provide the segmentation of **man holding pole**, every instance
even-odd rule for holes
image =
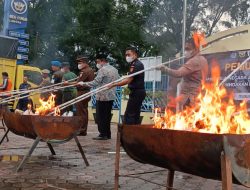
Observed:
[[[89,65],[89,61],[87,57],[83,56],[78,56],[76,60],[78,64],[78,69],[80,70],[79,77],[77,81],[77,83],[82,82],[88,82],[93,81],[94,77],[94,72]],[[80,134],[81,136],[85,136],[87,135],[88,117],[88,103],[91,99],[90,97],[81,101],[76,104],[76,115],[79,116],[83,117],[83,123],[81,127],[81,131]],[[77,88],[77,95],[78,97],[90,91],[90,87],[89,87],[78,85]]]
[[[127,85],[130,90],[129,98],[126,109],[123,123],[129,125],[137,125],[141,123],[140,119],[140,115],[142,103],[145,98],[146,95],[144,83],[144,72],[133,77],[129,77],[119,82],[110,85],[109,88],[112,88],[116,86],[122,86]],[[126,55],[126,60],[129,64],[130,68],[129,73],[129,75],[144,70],[144,65],[138,59],[138,55],[139,53],[137,48],[133,47],[128,47],[126,50],[125,57]]]
[[[110,125],[112,116],[111,114],[113,103],[116,98],[116,90],[115,88],[113,89],[105,90],[96,94],[96,118],[98,127],[99,135],[99,136],[92,139],[96,140],[106,140],[111,139],[111,134]],[[85,82],[81,82],[77,83],[82,86],[96,87],[98,88],[117,80],[119,77],[118,70],[109,64],[107,60],[107,55],[101,53],[96,56],[96,65],[99,70],[98,71],[97,75],[93,81],[84,83]]]

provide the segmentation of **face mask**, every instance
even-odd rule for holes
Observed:
[[[132,57],[127,56],[126,59],[127,62],[130,63],[134,61],[134,58]]]
[[[186,49],[185,54],[186,59],[187,58],[191,58],[193,53],[194,52],[189,50],[187,51]]]
[[[78,68],[79,70],[83,69],[84,65],[83,67],[83,64],[78,64]]]
[[[102,68],[102,65],[100,64],[96,64],[96,66],[98,69]]]

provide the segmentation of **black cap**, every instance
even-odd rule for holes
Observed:
[[[126,51],[130,51],[128,50],[135,52],[139,57],[139,52],[140,54],[139,49],[139,48],[135,46],[132,45],[128,47],[127,46]]]
[[[103,59],[107,60],[107,54],[103,53],[99,53],[96,55],[96,59]]]
[[[68,62],[63,62],[62,65],[62,67],[70,67],[70,63]]]
[[[89,58],[87,56],[83,55],[78,55],[76,59],[77,62],[83,61],[84,62],[89,63]]]

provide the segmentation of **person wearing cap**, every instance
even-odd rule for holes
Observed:
[[[53,72],[51,83],[53,84],[57,84],[62,82],[62,78],[64,73],[62,72],[61,67],[62,65],[60,61],[54,60],[56,61],[51,61],[51,68]],[[57,106],[61,104],[62,104],[62,91],[60,90],[56,90],[58,91],[53,92],[56,96],[55,101],[55,105]]]
[[[113,84],[110,85],[109,88],[112,88],[116,86],[121,86],[128,85],[128,87],[130,91],[129,98],[125,112],[124,117],[123,123],[129,125],[137,125],[141,123],[140,118],[141,109],[142,103],[145,98],[146,95],[144,83],[144,72],[140,74],[132,77],[130,77],[125,79],[120,82]],[[134,47],[128,47],[126,50],[125,57],[126,55],[126,60],[129,64],[130,68],[129,71],[129,75],[133,74],[140,71],[144,70],[144,66],[142,62],[138,59],[138,54],[139,54],[138,50]]]
[[[75,79],[77,79],[77,75],[74,73],[70,71],[70,66],[69,62],[63,62],[62,65],[62,69],[64,73],[63,76],[62,81],[71,81]],[[76,98],[77,94],[77,92],[76,87],[67,87],[63,89],[63,93],[62,102],[64,103],[73,99]],[[69,106],[63,110],[67,117],[68,116],[73,115],[73,106]]]
[[[95,76],[94,73],[93,69],[89,66],[89,59],[86,57],[81,55],[79,56],[78,56],[76,60],[78,65],[78,69],[80,70],[79,76],[77,82],[77,83],[82,82],[89,82],[93,80]],[[88,117],[88,103],[91,99],[92,98],[88,98],[86,99],[81,101],[76,104],[76,114],[77,116],[81,116],[84,119],[82,124],[80,133],[79,135],[85,136],[87,135]],[[77,88],[77,96],[80,96],[86,93],[90,92],[90,87],[89,87],[78,85]]]
[[[50,72],[48,69],[44,69],[40,72],[42,72],[42,81],[40,85],[37,87],[39,88],[51,85],[51,80],[49,76]],[[45,101],[49,98],[50,94],[49,92],[44,92],[46,93],[41,93],[40,96],[41,99],[45,100]]]
[[[106,140],[111,139],[111,132],[110,127],[112,115],[111,114],[113,103],[116,98],[116,90],[115,88],[103,91],[96,94],[96,119],[98,127],[99,134],[100,135],[92,139],[97,140]],[[82,86],[87,86],[92,88],[94,87],[98,88],[105,85],[117,80],[119,77],[118,70],[109,64],[107,60],[107,55],[103,54],[98,54],[96,57],[96,66],[99,70],[98,69],[97,75],[93,81],[89,82],[79,82],[78,84]]]

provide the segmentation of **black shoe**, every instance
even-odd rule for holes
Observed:
[[[108,137],[104,136],[99,136],[91,139],[95,140],[108,140]]]
[[[87,132],[81,132],[77,135],[80,136],[87,136]]]

